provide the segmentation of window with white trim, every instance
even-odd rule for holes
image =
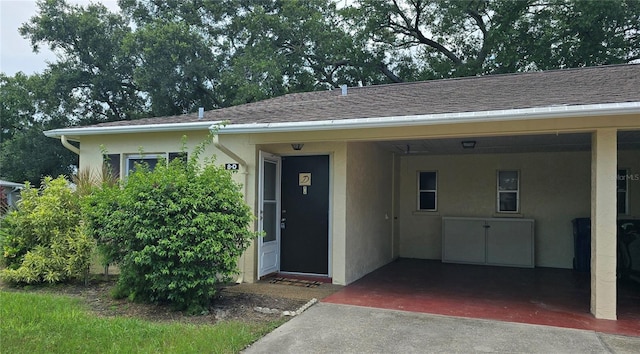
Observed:
[[[520,200],[519,195],[519,171],[515,170],[500,170],[497,174],[497,212],[502,213],[518,213]]]
[[[629,170],[625,169],[619,169],[617,172],[617,213],[623,215],[628,213],[628,180],[630,175]]]
[[[153,170],[157,164],[159,159],[167,156],[162,156],[165,154],[141,154],[143,155],[137,154],[139,155],[128,155],[126,158],[126,170],[127,176],[131,172],[135,171],[136,167],[139,165],[146,164],[150,170]]]
[[[425,211],[437,211],[437,171],[419,171],[418,174],[418,198],[417,202],[418,206],[418,210]]]
[[[136,165],[141,164],[146,164],[152,171],[156,166],[159,160],[163,159],[166,161],[170,161],[176,159],[180,159],[186,162],[187,154],[182,152],[170,152],[168,153],[140,154],[134,154],[126,156],[126,162],[125,169],[127,175],[136,168]]]

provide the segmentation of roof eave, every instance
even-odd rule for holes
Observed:
[[[24,184],[18,183],[2,180],[0,180],[0,186],[4,187],[19,188],[24,188],[25,186]]]
[[[213,127],[223,122],[220,121],[197,121],[199,122],[177,123],[151,124],[139,125],[113,126],[91,127],[84,127],[64,128],[45,131],[44,135],[48,137],[57,138],[63,136],[75,137],[91,135],[127,134],[133,133],[168,132],[202,130],[209,130]]]
[[[452,124],[543,119],[578,117],[640,114],[640,102],[625,102],[621,103],[609,103],[603,104],[554,106],[516,109],[485,111],[468,112],[386,117],[345,119],[297,122],[265,123],[231,124],[219,129],[220,134],[260,133],[293,132],[301,131],[374,128],[382,128],[424,125]]]
[[[296,122],[230,124],[220,127],[225,121],[203,121],[184,123],[174,123],[116,126],[64,128],[44,131],[46,137],[59,138],[64,135],[71,139],[82,136],[97,135],[161,132],[193,131],[198,130],[216,130],[222,134],[263,133],[288,132],[323,130],[397,127],[419,125],[429,125],[508,121],[577,117],[640,114],[640,102],[622,102],[601,104],[556,106],[500,110],[467,112],[367,118],[336,119]]]

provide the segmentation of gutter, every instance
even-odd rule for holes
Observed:
[[[80,149],[77,147],[69,143],[65,135],[61,135],[60,138],[61,142],[63,146],[77,155],[80,155]]]
[[[640,102],[625,102],[623,103],[616,103],[570,106],[565,105],[544,107],[502,110],[468,112],[402,116],[379,117],[297,122],[233,124],[220,128],[220,133],[228,134],[289,132],[346,129],[381,128],[409,126],[469,123],[507,121],[517,121],[533,119],[545,119],[598,116],[629,114],[640,114]]]
[[[57,138],[63,135],[74,136],[113,134],[140,133],[145,132],[167,132],[184,131],[208,129],[213,125],[219,123],[218,121],[197,121],[199,122],[177,123],[149,124],[139,125],[117,126],[103,126],[85,127],[65,128],[50,130],[44,132],[44,136]]]
[[[221,143],[219,140],[219,135],[214,133],[213,138],[213,143],[216,148],[228,156],[242,167],[242,172],[241,172],[244,176],[243,190],[243,194],[245,203],[247,202],[247,194],[248,174],[249,174],[247,165],[246,161],[239,156]],[[236,278],[236,283],[241,283],[244,281],[245,267],[245,251],[240,257],[238,262],[239,268],[239,275],[237,279]],[[218,128],[218,125],[214,125],[210,129]]]
[[[623,114],[640,114],[640,102],[613,103],[582,105],[564,105],[516,109],[416,115],[392,116],[371,118],[333,119],[314,121],[271,123],[261,123],[229,124],[225,126],[217,126],[224,121],[202,121],[183,123],[172,123],[118,126],[108,126],[68,128],[50,130],[43,133],[48,137],[60,137],[64,135],[75,137],[87,135],[116,134],[151,132],[169,132],[197,130],[217,130],[221,134],[262,133],[289,132],[346,129],[380,128],[410,126],[507,121],[516,121],[523,120],[616,115]]]

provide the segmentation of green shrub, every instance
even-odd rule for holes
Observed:
[[[111,214],[117,210],[116,198],[120,191],[118,187],[118,178],[112,174],[110,167],[104,164],[99,170],[81,169],[74,177],[74,182],[77,186],[76,193],[81,197],[81,201],[83,214],[83,221],[87,227],[85,228],[97,242],[96,245],[96,255],[93,260],[105,268],[105,275],[110,264],[117,263],[117,254],[114,252],[116,243],[115,239],[118,234],[113,234],[108,228],[114,224],[107,222]],[[89,199],[88,195],[92,195]]]
[[[201,167],[197,160],[204,149],[204,143],[192,153],[187,161],[176,159],[168,163],[158,163],[152,172],[147,166],[139,166],[131,173],[122,187],[105,185],[87,198],[84,207],[89,228],[109,260],[117,262],[120,269],[117,292],[132,299],[156,303],[167,302],[179,309],[186,309],[194,313],[205,310],[215,294],[217,283],[228,281],[237,271],[236,261],[256,234],[247,229],[253,217],[240,192],[240,186],[233,181],[230,172],[215,165],[213,159],[207,160]]]
[[[80,224],[81,214],[79,197],[69,188],[67,179],[61,176],[55,179],[48,177],[44,179],[40,189],[34,188],[27,184],[21,195],[21,200],[17,207],[6,215],[0,222],[0,242],[3,251],[2,258],[6,268],[0,271],[0,278],[13,283],[52,283],[81,278],[85,276],[93,249],[94,241],[83,232]]]

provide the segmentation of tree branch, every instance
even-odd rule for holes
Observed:
[[[378,65],[378,66],[382,73],[394,82],[399,83],[403,82],[403,80],[392,72],[391,71],[385,63],[381,62]]]
[[[486,25],[481,15],[474,9],[468,8],[467,13],[475,20],[476,24],[482,33],[482,45],[480,50],[476,59],[478,65],[482,65],[486,58],[488,54],[487,41],[487,30]]]
[[[417,6],[416,11],[417,14],[416,19],[412,26],[412,22],[400,8],[396,0],[394,0],[393,3],[395,8],[395,12],[400,16],[405,24],[404,26],[398,23],[393,23],[389,17],[389,26],[393,28],[394,25],[401,30],[403,34],[414,37],[422,44],[426,45],[435,49],[439,52],[444,55],[456,65],[462,65],[462,60],[446,47],[441,44],[426,37],[419,28],[419,23],[417,20],[421,12],[419,8],[420,3],[414,3],[414,6]]]

